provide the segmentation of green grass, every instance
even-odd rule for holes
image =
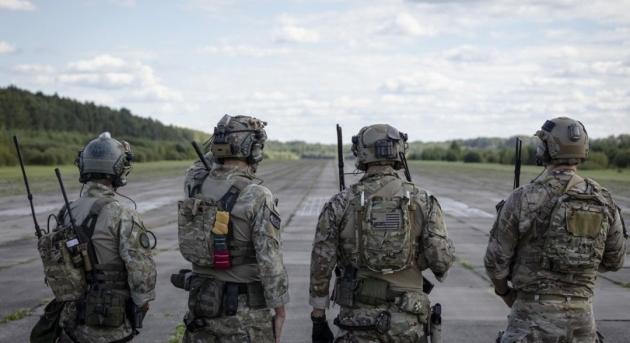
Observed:
[[[19,309],[9,314],[0,320],[0,324],[5,324],[9,322],[20,320],[31,314],[31,310],[27,309]]]
[[[168,343],[181,343],[184,335],[185,329],[184,323],[180,323],[176,326],[174,334],[169,337]]]
[[[129,182],[133,182],[138,179],[144,179],[148,177],[178,176],[183,175],[187,167],[191,165],[192,161],[159,161],[157,162],[135,163],[129,177]],[[26,171],[33,194],[55,191],[59,188],[54,172],[54,166],[26,166]],[[0,167],[0,196],[24,194],[25,190],[20,167],[16,166],[13,167]],[[64,165],[59,167],[66,187],[71,190],[77,189],[81,186],[77,181],[79,176],[77,167],[73,165]]]

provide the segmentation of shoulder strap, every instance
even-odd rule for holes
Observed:
[[[231,212],[241,192],[246,186],[250,184],[250,182],[239,180],[237,180],[228,190],[219,201],[221,206],[224,211]]]

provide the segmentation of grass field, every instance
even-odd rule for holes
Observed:
[[[158,162],[135,163],[129,177],[130,182],[138,178],[154,177],[175,176],[183,175],[186,169],[191,163],[191,161],[160,161]],[[54,172],[54,166],[27,166],[26,170],[32,193],[48,192],[58,190],[58,186]],[[19,166],[13,167],[0,167],[0,196],[14,195],[23,193],[25,191],[21,172]],[[68,189],[75,189],[81,186],[77,182],[79,174],[76,166],[72,165],[59,166],[64,180],[64,183]]]

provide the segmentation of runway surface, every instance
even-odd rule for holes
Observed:
[[[443,304],[444,342],[494,342],[497,332],[505,327],[508,308],[495,296],[485,275],[482,260],[494,214],[494,205],[509,193],[511,181],[457,174],[447,170],[440,172],[423,169],[421,164],[413,164],[412,171],[414,181],[437,197],[446,213],[449,235],[455,244],[458,259],[444,283],[437,283],[431,300]],[[290,280],[290,303],[282,342],[309,342],[311,326],[308,299],[309,270],[311,246],[318,213],[325,201],[338,191],[335,162],[328,160],[264,162],[258,175],[280,200],[279,207],[283,222],[283,253]],[[188,265],[177,250],[176,203],[183,195],[183,169],[180,175],[150,179],[131,178],[128,186],[121,188],[121,192],[134,198],[147,226],[156,233],[158,240],[155,256],[158,268],[157,300],[153,302],[141,335],[133,342],[167,342],[186,311],[187,293],[170,285],[169,276]],[[22,308],[31,311],[25,318],[0,325],[0,342],[27,342],[29,332],[41,313],[43,305],[53,296],[44,283],[41,263],[38,256],[25,196],[0,197],[0,221],[2,225],[0,240],[0,319]],[[606,274],[599,278],[595,299],[595,308],[599,328],[607,338],[606,342],[630,342],[628,338],[630,319],[630,289],[621,285],[630,283],[630,261],[626,261],[626,267],[618,273]],[[61,196],[55,193],[35,195],[40,225],[44,225],[46,216],[61,205]],[[619,201],[622,208],[630,208],[627,197]],[[336,310],[332,307],[327,318],[332,319]],[[348,183],[357,177],[349,177]]]

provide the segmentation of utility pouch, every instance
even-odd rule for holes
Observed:
[[[247,283],[247,306],[250,308],[255,309],[266,308],[266,303],[264,295],[264,291],[261,283],[259,282]]]
[[[225,289],[224,302],[225,314],[228,316],[233,316],[237,313],[238,307],[239,284],[235,283],[227,283]]]
[[[424,324],[428,322],[430,310],[430,302],[426,294],[418,292],[404,292],[397,300],[397,304],[399,308],[403,311],[417,315],[420,322]]]
[[[214,254],[213,251],[212,231],[217,210],[217,205],[195,198],[189,198],[178,203],[178,239],[179,249],[185,259],[190,262],[203,267],[212,267]]]
[[[377,279],[368,278],[360,280],[355,300],[361,303],[375,306],[380,305],[387,303],[388,299],[389,284],[385,281]]]
[[[209,319],[218,317],[221,313],[223,294],[225,283],[216,279],[202,276],[194,275],[189,282],[190,288],[188,304],[189,310],[193,315],[194,318],[205,318]]]
[[[85,299],[85,325],[93,327],[98,327],[115,328],[124,324],[126,316],[126,302],[128,296],[122,292],[105,288],[89,289]]]
[[[81,255],[77,250],[78,242],[70,230],[65,228],[61,228],[41,236],[38,241],[38,249],[43,264],[46,282],[51,289],[56,299],[61,302],[68,301],[75,301],[81,299],[87,287],[83,260]]]

